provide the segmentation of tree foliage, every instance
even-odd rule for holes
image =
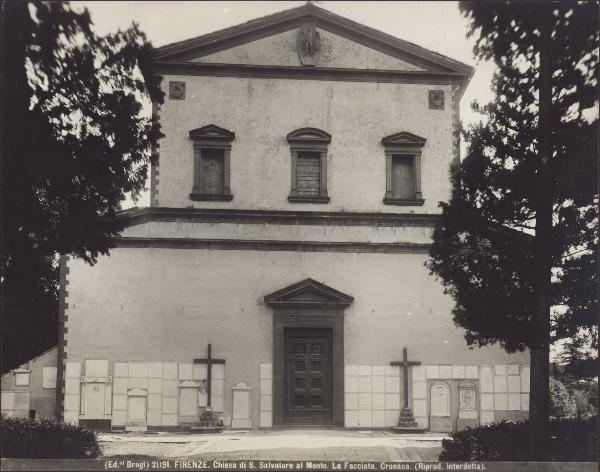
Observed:
[[[2,345],[3,371],[56,343],[57,283],[57,254],[71,254],[93,264],[99,254],[108,254],[112,239],[122,229],[115,216],[127,194],[135,196],[144,188],[151,150],[161,136],[158,124],[152,120],[143,104],[152,102],[163,103],[158,79],[151,75],[152,47],[136,24],[123,31],[101,37],[95,34],[89,12],[74,11],[66,2],[14,1],[3,3],[4,100],[3,121],[4,126],[2,199],[3,209],[3,243],[1,259],[3,307]]]
[[[550,377],[550,411],[551,415],[559,419],[575,416],[576,410],[576,404],[575,400],[568,391],[564,384],[559,380],[554,377]]]
[[[453,190],[450,202],[442,205],[441,224],[434,234],[434,241],[428,266],[456,301],[453,315],[455,323],[465,329],[468,345],[481,346],[497,343],[511,353],[532,346],[535,255],[533,233],[536,215],[536,195],[540,170],[539,88],[540,72],[540,4],[523,2],[460,2],[461,11],[470,23],[470,36],[475,39],[475,54],[480,59],[493,61],[498,67],[493,79],[494,101],[485,105],[473,104],[483,119],[464,132],[468,150],[460,165],[452,168]],[[553,274],[551,293],[552,314],[551,323],[552,341],[567,339],[588,347],[597,345],[597,300],[598,161],[598,90],[598,2],[565,2],[552,4],[551,66],[552,74],[552,112],[550,118],[552,156],[549,168],[552,174],[553,220],[551,247]],[[580,353],[593,351],[572,348],[570,360],[577,360]]]

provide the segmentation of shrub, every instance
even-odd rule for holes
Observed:
[[[573,417],[576,413],[576,403],[574,398],[569,393],[563,383],[554,377],[550,377],[549,381],[550,403],[550,414],[556,418]]]
[[[451,439],[442,440],[442,452],[440,456],[440,461],[525,461],[530,460],[528,448],[528,422],[514,422],[502,421],[502,422],[465,430],[451,434]],[[597,447],[598,435],[595,417],[587,420],[578,420],[572,419],[551,421],[549,431],[550,441],[545,460],[550,461],[597,461],[598,457]]]
[[[95,432],[72,424],[52,419],[39,420],[23,418],[17,418],[0,416],[0,448],[3,457],[12,458],[94,458],[99,456],[101,452]]]

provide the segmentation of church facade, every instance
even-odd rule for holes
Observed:
[[[155,71],[161,77],[166,102],[156,110],[164,134],[151,169],[151,207],[122,212],[127,225],[110,254],[92,267],[69,257],[61,258],[61,321],[58,351],[57,410],[65,420],[115,429],[171,429],[197,426],[208,408],[229,428],[311,427],[390,428],[404,418],[407,426],[434,431],[451,431],[502,419],[520,419],[528,416],[529,354],[508,354],[496,347],[468,350],[462,331],[451,322],[452,300],[424,266],[442,202],[450,196],[449,167],[458,157],[458,104],[473,72],[466,65],[312,6],[307,5],[158,49]]]

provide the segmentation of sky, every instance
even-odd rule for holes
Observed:
[[[470,105],[475,100],[484,103],[492,99],[491,82],[494,66],[488,63],[477,63],[473,57],[473,39],[467,39],[468,23],[458,10],[458,2],[440,1],[316,1],[317,6],[357,22],[427,48],[475,67],[476,71],[463,97],[461,104],[461,119],[464,125],[477,121],[478,117],[471,109]],[[137,22],[155,47],[195,37],[280,11],[304,5],[303,1],[88,1],[72,1],[71,5],[77,9],[88,7],[97,33],[104,34],[128,27],[132,21]],[[149,198],[146,193],[136,205],[146,207],[149,203]]]

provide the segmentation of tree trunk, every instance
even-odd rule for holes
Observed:
[[[551,163],[552,157],[552,133],[550,118],[552,111],[551,58],[552,4],[540,6],[541,23],[540,28],[540,48],[539,55],[540,61],[539,84],[539,168],[537,183],[535,240],[535,256],[536,272],[534,284],[535,290],[534,308],[533,345],[531,351],[530,429],[529,433],[531,459],[542,461],[547,453],[549,410],[549,358],[550,336],[550,299],[552,256],[552,244],[553,180]]]

